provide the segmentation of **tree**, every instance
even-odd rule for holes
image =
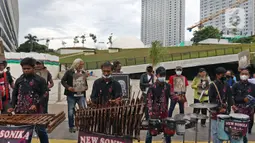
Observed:
[[[113,33],[111,33],[112,34],[108,37],[108,41],[107,44],[110,44],[110,47],[112,47],[112,39]]]
[[[79,43],[79,39],[78,41],[79,36],[75,36],[73,43],[74,43],[74,48],[76,44]]]
[[[48,50],[47,46],[39,44],[36,42],[34,42],[33,45],[33,51],[36,52],[41,53],[45,53],[49,51],[50,50],[52,49],[50,49]],[[16,51],[19,52],[31,52],[31,47],[30,49],[31,43],[30,45],[29,41],[27,41],[21,44],[20,45],[17,49]]]
[[[94,42],[95,44],[97,41],[97,36],[94,34],[89,34],[89,35],[92,39]]]
[[[33,50],[33,47],[35,42],[38,42],[37,36],[33,36],[30,34],[29,34],[23,38],[28,39],[26,42],[27,42],[31,45],[29,46],[30,48],[30,52],[34,51]]]
[[[86,40],[86,35],[85,34],[80,37],[82,40],[83,48]]]
[[[194,37],[190,40],[193,41],[194,44],[198,44],[201,41],[205,40],[209,38],[217,38],[219,40],[223,33],[218,30],[219,29],[212,27],[214,26],[206,26],[208,27],[204,27],[203,29],[196,31],[194,31],[193,35]]]
[[[245,43],[243,44],[248,43],[246,44],[251,43],[255,42],[255,39],[251,36],[247,37],[245,37],[237,39],[235,39],[231,42],[236,43]]]
[[[62,45],[64,48],[67,43],[64,41],[62,41]]]
[[[159,42],[161,41],[154,41],[153,43],[152,41],[152,46],[149,51],[149,58],[150,58],[152,62],[152,66],[154,67],[163,59],[163,55],[165,50],[165,48],[163,48],[161,43]]]

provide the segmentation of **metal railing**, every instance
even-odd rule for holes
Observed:
[[[238,54],[240,52],[245,50],[249,50],[251,53],[253,49],[247,46],[247,47],[240,46],[236,46],[234,47],[222,48],[206,50],[195,51],[176,53],[166,54],[162,56],[162,58],[160,62],[164,62],[173,61],[190,59],[217,56],[234,54]],[[143,56],[145,57],[124,58],[116,59],[112,59],[108,61],[113,61],[117,60],[121,62],[122,66],[128,66],[133,65],[146,64],[151,63],[151,59],[147,56]],[[100,67],[106,60],[104,61],[98,61],[86,62],[85,65],[85,69],[91,70],[94,69],[99,69]],[[64,66],[67,70],[71,65],[71,63],[63,63],[61,64],[60,65],[60,71]]]

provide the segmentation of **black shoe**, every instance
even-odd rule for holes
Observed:
[[[251,134],[252,131],[250,130],[249,129],[248,134]]]
[[[74,126],[73,128],[69,128],[69,132],[71,133],[75,133],[76,132],[76,128]]]
[[[201,124],[201,127],[206,127],[206,125],[205,124]]]

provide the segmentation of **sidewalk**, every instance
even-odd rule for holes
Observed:
[[[77,143],[78,135],[78,133],[73,134],[69,133],[67,119],[63,123],[56,128],[49,136],[51,140],[50,142],[53,143]],[[62,86],[61,91],[61,101],[57,103],[58,95],[58,84],[59,80],[54,80],[55,85],[51,92],[50,92],[49,113],[53,113],[55,114],[60,112],[63,111],[66,113],[66,118],[67,116],[67,107],[66,96],[63,95],[63,91],[64,89]],[[200,143],[204,143],[208,138],[208,124],[206,128],[201,127],[199,123],[198,141],[199,139]],[[188,140],[184,142],[186,143],[194,143],[195,134],[195,132],[193,128],[191,129],[186,130],[185,140]],[[187,99],[189,104],[193,104],[193,90],[190,88],[188,88],[187,93]],[[133,91],[134,91],[138,92],[139,88],[139,82],[138,80],[134,80],[132,81],[133,87]],[[181,143],[182,139],[182,136],[178,136],[176,134],[172,139],[174,142],[171,143]],[[93,84],[93,80],[88,80],[89,88],[87,92],[87,98],[89,98],[90,97],[91,87]],[[253,143],[252,140],[255,143],[255,130],[253,130],[253,134],[248,137],[250,141],[249,142],[249,143]],[[161,143],[162,137],[163,136],[158,136],[153,138],[155,143]],[[140,136],[142,141],[141,142],[144,141],[146,136],[146,131],[141,131],[141,135]],[[185,108],[185,113],[192,113],[193,109],[194,108],[188,107]],[[177,105],[173,115],[178,114],[179,112],[178,106]],[[38,143],[40,142],[35,139],[34,138],[33,143]]]

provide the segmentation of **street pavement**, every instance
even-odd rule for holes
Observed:
[[[67,116],[67,105],[66,98],[63,94],[64,87],[61,87],[61,94],[58,94],[58,82],[59,84],[60,80],[56,80],[54,81],[55,85],[50,92],[49,109],[49,113],[58,113],[62,111],[66,112],[66,118]],[[78,133],[70,133],[68,132],[68,128],[67,117],[65,121],[60,125],[50,134],[49,135],[50,139],[55,139],[50,142],[55,143],[55,141],[60,142],[60,140],[64,143],[72,143],[76,141],[77,142],[78,137]],[[198,141],[207,141],[208,139],[208,124],[207,127],[201,127],[199,123],[198,130],[199,130],[198,135]],[[193,91],[189,86],[187,90],[187,97],[188,103],[185,108],[185,113],[192,113],[193,109],[187,105],[194,103],[193,102]],[[195,134],[195,130],[192,128],[186,130],[185,139],[185,141],[189,141],[194,142]],[[137,92],[138,94],[139,88],[139,81],[137,80],[132,80],[133,89],[133,92]],[[94,78],[92,80],[91,77],[88,81],[89,88],[87,92],[87,99],[89,99],[91,91],[91,88],[93,84]],[[255,141],[255,130],[253,130],[253,134],[249,135],[249,142],[250,143],[250,141]],[[179,142],[177,141],[182,141],[183,137],[175,135],[173,138],[174,141]],[[146,136],[146,131],[141,131],[141,140],[144,141]],[[153,138],[154,141],[161,141],[162,139],[162,135]],[[175,115],[179,113],[179,108],[177,104],[175,109],[174,114]],[[62,96],[58,99],[58,95]],[[57,100],[62,99],[59,101]]]

